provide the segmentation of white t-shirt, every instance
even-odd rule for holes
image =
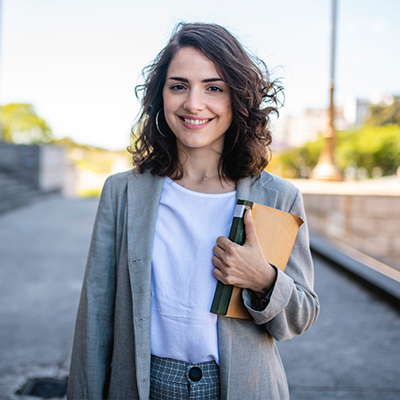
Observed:
[[[151,353],[156,356],[176,359],[193,363],[197,363],[215,360],[218,364],[217,316],[210,312],[217,281],[212,274],[214,267],[212,263],[213,249],[219,236],[228,236],[236,203],[236,191],[219,194],[210,194],[191,191],[177,184],[169,178],[164,178],[156,225],[152,258],[151,331]]]

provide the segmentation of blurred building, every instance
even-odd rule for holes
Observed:
[[[307,142],[315,140],[326,130],[328,123],[328,110],[324,108],[308,108],[298,114],[286,116],[279,118],[273,125],[273,130],[274,142],[273,146],[276,151],[289,147],[297,147],[301,146]],[[361,127],[370,116],[370,105],[390,105],[396,97],[392,95],[385,95],[373,100],[361,98],[357,98],[348,102],[342,107],[337,107],[336,111],[335,126],[337,130]]]
[[[349,125],[353,127],[358,127],[362,126],[369,116],[370,112],[371,101],[365,99],[361,99],[357,98],[357,99],[351,101],[347,103],[344,109],[344,116]]]
[[[328,122],[328,110],[323,108],[308,108],[299,114],[287,116],[277,121],[274,126],[274,138],[281,143],[281,147],[297,147],[302,145],[309,141],[315,140],[326,130]],[[340,107],[336,109],[335,125],[339,130],[347,129],[349,125],[344,116],[344,109]]]

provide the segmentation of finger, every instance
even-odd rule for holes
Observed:
[[[216,245],[215,247],[214,245],[213,251],[213,255],[221,259],[223,258],[225,251],[226,250],[223,250],[220,246]]]
[[[225,275],[226,273],[225,271],[230,268],[229,267],[227,263],[226,263],[224,259],[214,255],[212,258],[212,264],[216,267],[220,269]]]
[[[227,274],[225,270],[217,268],[214,268],[213,273],[214,277],[216,278],[224,284],[227,285],[232,285],[236,286],[237,285],[240,287],[246,287],[245,285],[241,286],[237,283],[240,282],[235,275],[228,273]]]
[[[219,236],[216,241],[218,246],[222,248],[222,249],[226,251],[226,250],[233,242],[228,238],[223,236]]]
[[[219,268],[214,268],[213,272],[212,272],[214,277],[223,283],[225,283],[224,280],[224,276],[221,271],[221,270],[217,269]]]
[[[225,276],[226,275],[225,268],[226,266],[222,260],[217,257],[214,256],[212,259],[212,262],[215,268],[214,269],[214,270],[217,269],[221,275]]]
[[[253,219],[251,210],[247,210],[244,216],[245,230],[245,234],[246,238],[245,243],[254,244],[252,243],[257,243],[258,241],[254,219]]]

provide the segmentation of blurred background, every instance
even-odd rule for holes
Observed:
[[[104,1],[84,0],[57,1],[35,0],[3,0],[1,5],[0,102],[1,139],[0,154],[3,182],[18,179],[18,199],[12,197],[0,208],[7,209],[34,197],[32,189],[44,193],[59,191],[70,197],[98,196],[106,176],[130,168],[130,158],[126,148],[131,142],[131,129],[141,106],[134,92],[135,86],[143,82],[142,69],[151,62],[168,40],[172,30],[179,21],[201,21],[218,23],[228,28],[252,53],[265,60],[273,78],[280,79],[285,89],[285,103],[280,112],[280,118],[273,120],[273,155],[268,170],[289,179],[308,179],[316,166],[325,142],[329,123],[330,83],[335,80],[333,125],[336,130],[334,163],[340,171],[340,178],[352,184],[343,187],[359,189],[359,193],[399,190],[400,142],[400,78],[399,26],[400,4],[397,0],[370,1],[367,5],[363,0],[343,1],[337,6],[335,30],[336,50],[332,57],[332,0],[266,1],[205,1],[199,3],[150,1],[142,2],[127,0]],[[349,224],[363,225],[352,229],[373,237],[384,229],[374,221],[376,216],[367,217],[368,222],[340,207],[336,228],[321,228],[321,217],[316,224],[319,232],[345,231]],[[400,243],[384,245],[380,259],[396,264]],[[352,238],[360,250],[370,249],[371,245]],[[32,183],[24,195],[20,185],[26,181]],[[304,194],[311,183],[300,183]],[[318,211],[309,209],[311,222]],[[388,236],[393,239],[392,229]]]
[[[66,159],[76,166],[78,173],[77,194],[82,195],[93,194],[103,182],[94,177],[129,168],[129,159],[125,150],[130,143],[130,130],[141,105],[134,92],[135,85],[142,83],[141,71],[155,56],[166,43],[173,28],[180,21],[201,21],[218,23],[228,28],[253,53],[265,60],[273,77],[280,79],[285,89],[285,104],[273,126],[274,156],[270,167],[272,171],[289,178],[307,178],[318,159],[322,141],[320,137],[327,124],[329,100],[331,13],[331,1],[307,0],[266,1],[250,0],[244,5],[241,1],[204,1],[200,3],[176,1],[172,4],[152,0],[144,2],[128,0],[103,1],[87,0],[54,1],[38,0],[2,0],[1,16],[0,91],[2,141],[16,144],[49,143],[66,147]],[[398,76],[400,57],[398,50],[400,3],[396,0],[370,1],[354,0],[341,2],[338,8],[335,99],[336,107],[335,127],[339,131],[337,147],[337,163],[349,179],[375,178],[395,174],[399,163],[400,83]],[[109,152],[100,155],[102,148]]]
[[[78,268],[70,276],[72,301],[65,324],[72,327],[77,304],[90,232],[99,193],[107,176],[131,168],[130,157],[126,149],[132,142],[131,130],[140,109],[140,100],[135,97],[135,86],[143,82],[142,72],[167,42],[174,27],[181,21],[218,23],[229,29],[249,51],[265,61],[273,78],[280,79],[285,91],[285,103],[272,125],[273,151],[269,171],[292,181],[303,193],[315,253],[324,247],[350,258],[376,275],[368,285],[387,279],[388,292],[377,286],[381,294],[385,292],[392,306],[400,299],[400,61],[400,4],[398,0],[338,1],[335,27],[336,51],[332,65],[332,0],[246,0],[203,0],[199,2],[146,0],[0,0],[0,226],[3,230],[1,272],[3,288],[18,284],[9,282],[9,272],[15,270],[15,255],[22,239],[33,244],[39,234],[45,238],[57,227],[36,218],[52,215],[57,226],[63,225],[70,242]],[[334,180],[313,175],[329,137],[330,127],[334,132],[331,162],[339,172]],[[8,395],[34,372],[15,367],[5,384]],[[390,393],[357,398],[385,399],[400,395],[398,371],[386,386]],[[67,368],[70,339],[64,339],[57,374],[51,368],[44,375],[58,375]],[[19,346],[32,340],[23,336],[13,341],[8,335],[0,337],[0,344]],[[47,239],[35,246],[43,249],[40,257],[49,258]],[[392,327],[394,336],[400,327],[399,314],[395,311],[396,325]],[[8,321],[5,317],[10,306],[4,306],[1,322]],[[329,101],[334,77],[334,105]],[[21,224],[22,220],[30,222],[32,230]],[[400,359],[397,351],[390,368]],[[330,122],[329,106],[334,112]],[[4,359],[13,360],[12,352]],[[77,230],[82,237],[77,244]],[[10,304],[10,297],[5,297],[5,304]],[[59,253],[51,255],[59,260]]]

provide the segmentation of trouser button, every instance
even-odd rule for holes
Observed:
[[[200,368],[196,367],[192,367],[189,371],[189,378],[193,381],[199,381],[202,377],[202,372]]]

